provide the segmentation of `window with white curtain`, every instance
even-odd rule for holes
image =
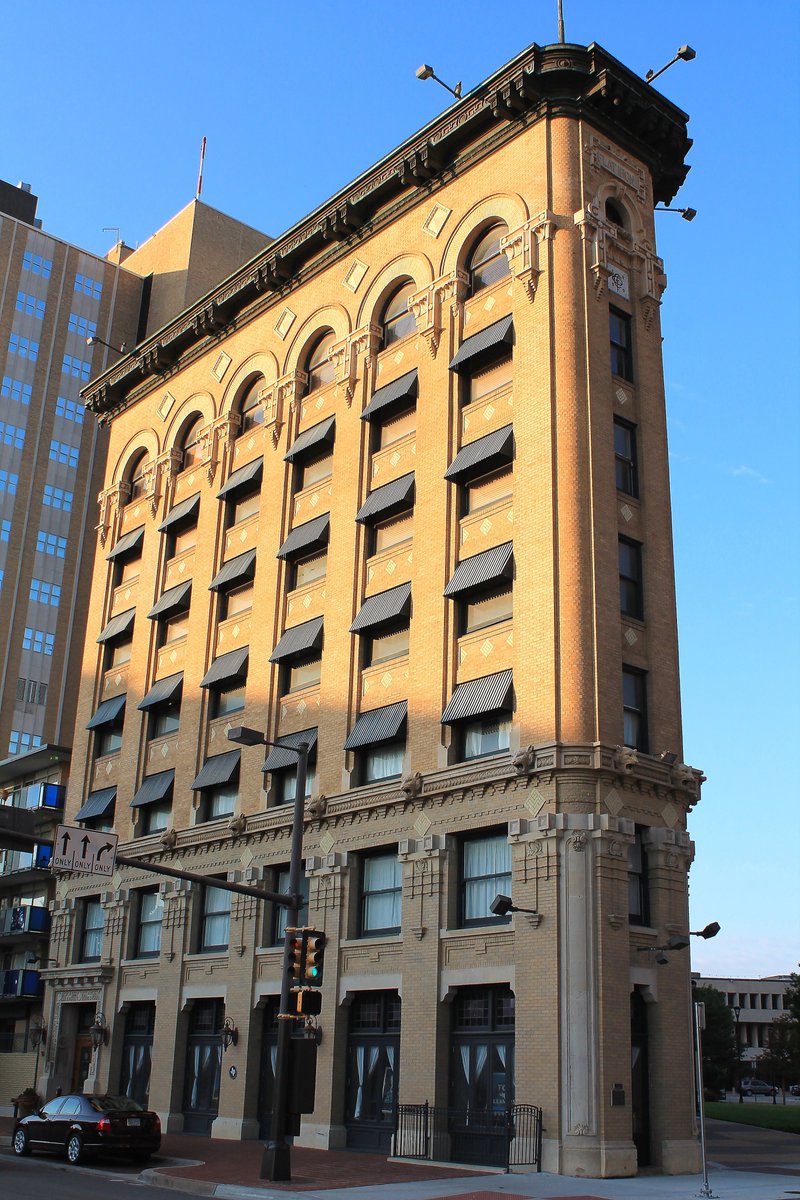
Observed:
[[[200,953],[216,950],[227,950],[229,939],[230,913],[230,891],[207,885],[203,889],[200,937]]]
[[[403,759],[405,748],[405,740],[379,743],[365,749],[362,753],[362,776],[364,784],[392,778],[399,778],[402,772]]]
[[[367,856],[362,859],[361,890],[361,935],[400,933],[401,921],[402,867],[395,851],[389,853]]]
[[[505,831],[466,839],[462,843],[461,925],[508,922],[508,917],[494,917],[489,906],[497,894],[511,894],[511,849]]]
[[[159,890],[155,888],[141,891],[139,897],[138,923],[135,952],[137,957],[156,957],[160,951],[163,914],[163,898]]]

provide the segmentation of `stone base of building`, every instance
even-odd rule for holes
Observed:
[[[294,1140],[294,1144],[299,1147],[314,1149],[333,1150],[346,1148],[346,1131],[343,1125],[314,1124],[304,1118],[301,1123],[301,1132]]]
[[[249,1140],[256,1139],[259,1135],[259,1124],[257,1120],[250,1118],[218,1117],[212,1123],[210,1137],[225,1140]]]
[[[665,1175],[690,1174],[699,1173],[702,1169],[701,1152],[699,1142],[693,1139],[662,1141],[661,1150],[660,1172]]]
[[[541,1169],[545,1172],[580,1178],[618,1178],[631,1177],[637,1174],[637,1151],[631,1141],[610,1142],[582,1139],[580,1145],[575,1142],[561,1143],[553,1139],[543,1139]]]

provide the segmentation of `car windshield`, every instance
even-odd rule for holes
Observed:
[[[133,1112],[143,1111],[142,1106],[133,1099],[126,1097],[104,1095],[102,1096],[93,1096],[87,1097],[89,1103],[94,1110],[98,1112],[108,1112],[129,1111]]]

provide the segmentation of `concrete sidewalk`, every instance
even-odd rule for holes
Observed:
[[[275,1185],[258,1179],[263,1145],[258,1141],[236,1142],[168,1133],[163,1139],[161,1152],[146,1171],[124,1161],[109,1160],[84,1170],[95,1171],[111,1165],[115,1175],[126,1174],[155,1185],[225,1200],[285,1200],[292,1192],[307,1200],[554,1200],[685,1200],[702,1195],[702,1177],[643,1174],[631,1179],[603,1180],[570,1178],[543,1173],[505,1174],[451,1166],[389,1161],[378,1155],[342,1151],[292,1150],[292,1183]],[[707,1122],[710,1193],[722,1200],[793,1200],[800,1197],[800,1137],[723,1122]],[[0,1117],[1,1142],[9,1146],[12,1121]]]

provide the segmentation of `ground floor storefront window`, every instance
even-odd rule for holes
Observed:
[[[487,987],[467,987],[459,989],[453,1007],[450,1060],[450,1117],[451,1157],[453,1161],[482,1163],[503,1162],[505,1157],[506,1111],[514,1102],[514,995],[506,985]]]
[[[347,1054],[345,1122],[348,1148],[378,1151],[389,1151],[394,1128],[397,1099],[401,1009],[400,996],[394,991],[358,993],[350,1006]]]
[[[120,1094],[133,1099],[146,1108],[148,1104],[151,1072],[152,1050],[156,1007],[154,1002],[137,1002],[130,1005],[125,1016],[125,1028],[122,1052],[122,1060],[120,1080]]]
[[[221,1031],[224,1020],[224,1002],[220,1000],[200,1000],[195,1002],[191,1010],[188,1038],[183,1106],[184,1132],[209,1136],[212,1123],[218,1114],[222,1055]]]

